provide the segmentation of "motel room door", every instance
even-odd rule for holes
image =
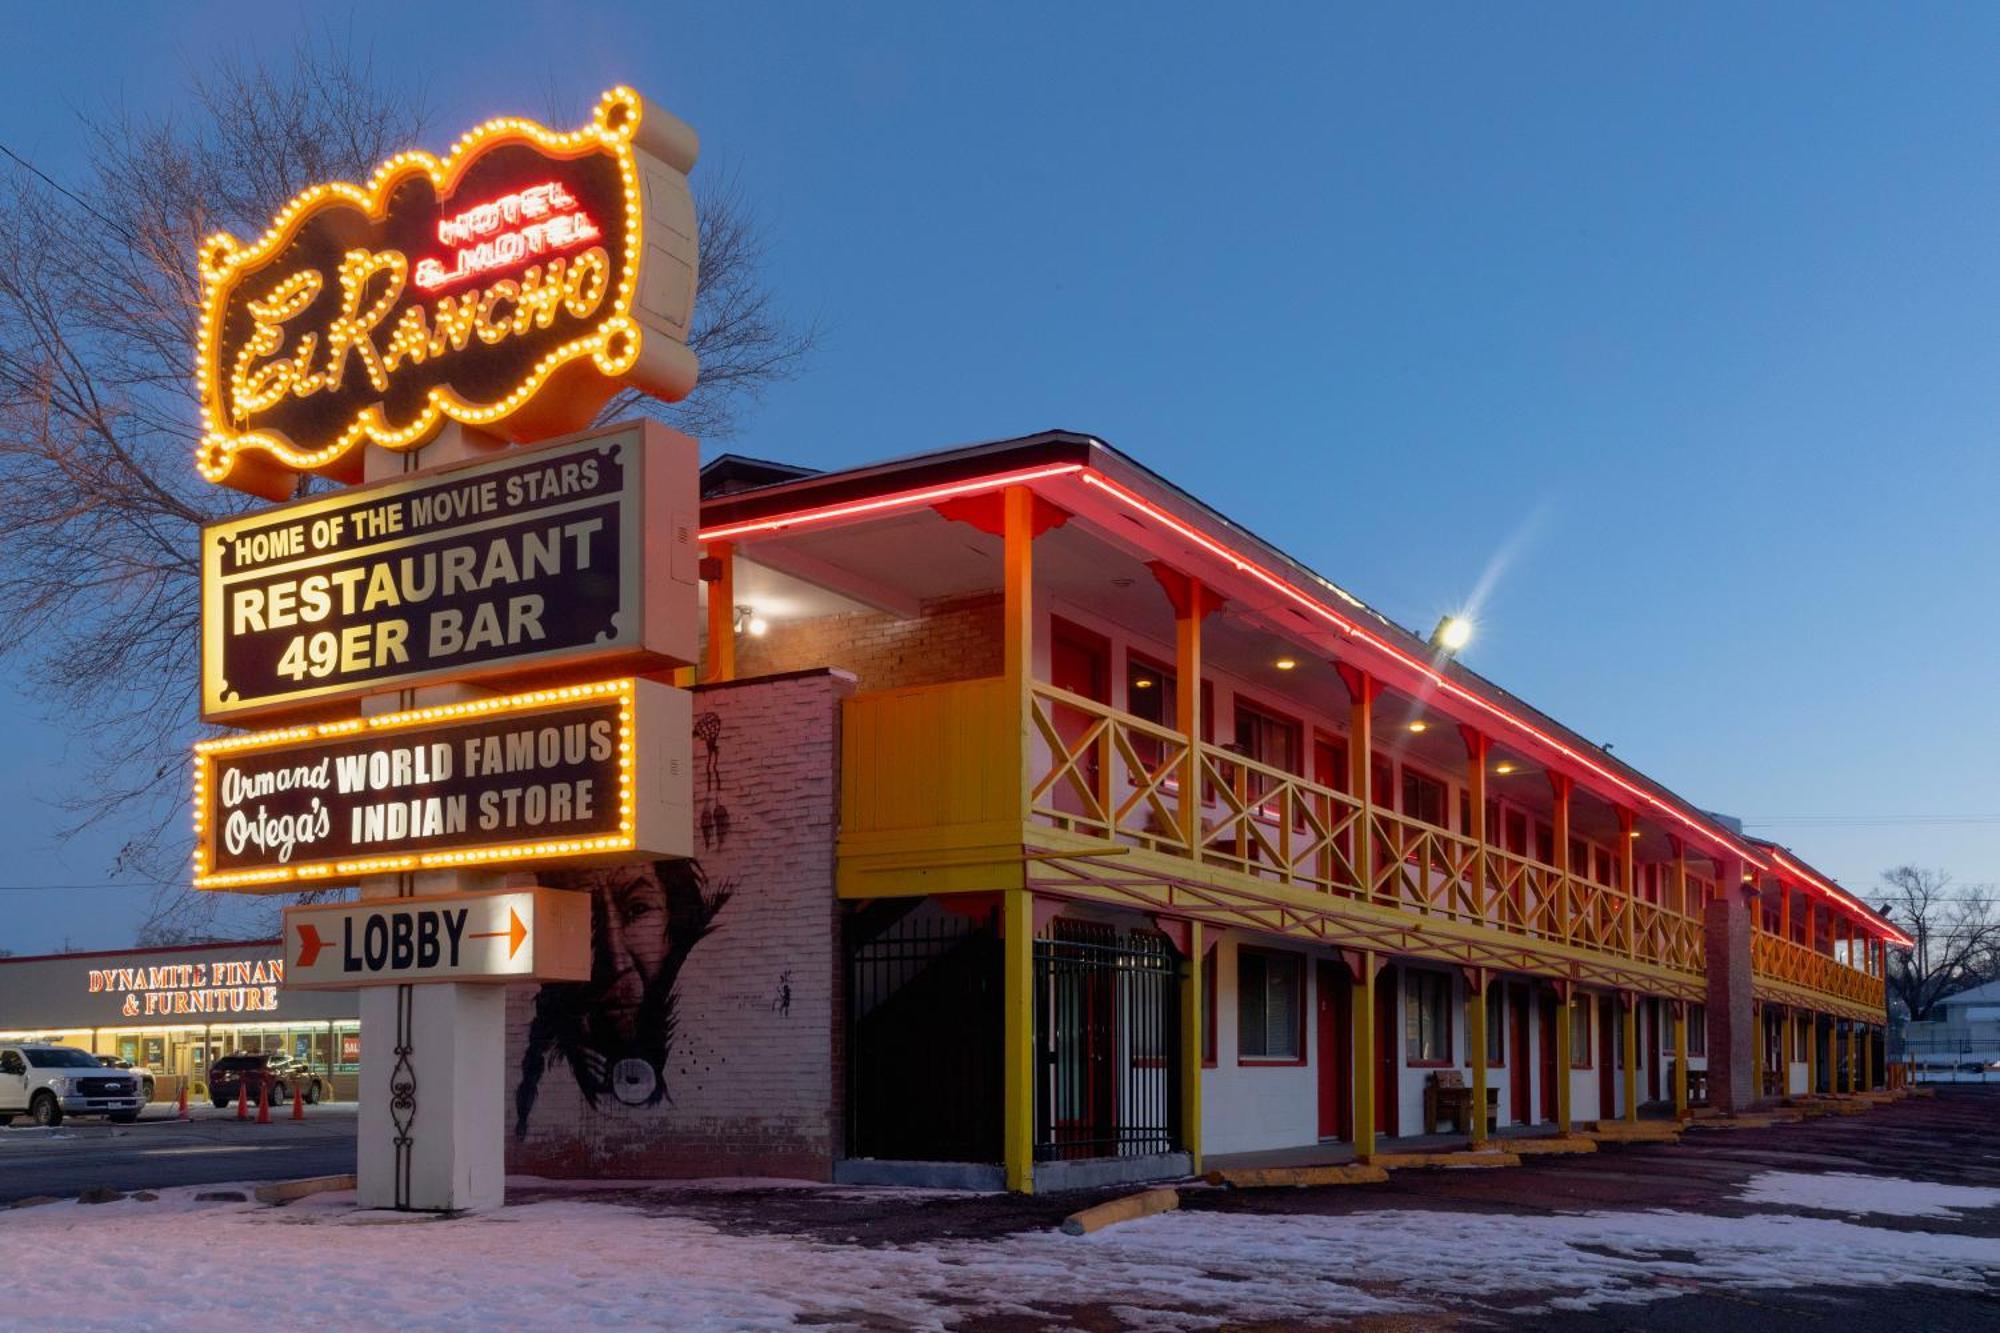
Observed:
[[[1538,1059],[1540,1116],[1541,1122],[1554,1122],[1558,1115],[1558,1076],[1557,1027],[1559,1010],[1557,997],[1545,993],[1540,995],[1540,1046]]]
[[[1598,1000],[1599,1119],[1613,1119],[1617,1117],[1616,1094],[1618,1079],[1616,1070],[1615,1047],[1621,1040],[1620,1018],[1614,996],[1601,996]]]
[[[1531,1066],[1528,1058],[1530,1047],[1530,1028],[1529,989],[1517,984],[1508,987],[1509,996],[1508,1013],[1509,1032],[1508,1053],[1510,1119],[1517,1124],[1528,1124],[1531,1119]]]
[[[1351,1140],[1352,1136],[1352,979],[1346,967],[1338,962],[1321,961],[1317,967],[1316,1018],[1318,1025],[1318,1138]]]
[[[1376,978],[1375,1011],[1375,1126],[1377,1134],[1393,1137],[1399,1135],[1399,1078],[1401,1066],[1400,1028],[1397,1020],[1401,1009],[1401,973],[1399,968],[1385,965]]]

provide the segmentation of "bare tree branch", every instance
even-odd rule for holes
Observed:
[[[1891,997],[1901,1001],[1913,1022],[1930,1021],[1937,1003],[1953,994],[2000,976],[2000,916],[1996,916],[1991,888],[1955,889],[1950,873],[1907,865],[1882,872],[1881,878],[1890,915],[1913,939],[1909,948],[1891,950],[1887,981]]]
[[[390,85],[365,52],[326,38],[301,43],[286,63],[232,63],[191,75],[183,113],[149,120],[115,112],[83,121],[89,164],[77,179],[55,183],[18,167],[0,179],[0,488],[0,641],[46,714],[84,742],[88,757],[70,790],[50,794],[69,817],[64,834],[109,821],[134,830],[111,871],[159,883],[146,939],[199,938],[213,925],[218,900],[185,889],[186,746],[198,731],[198,527],[252,507],[253,500],[203,482],[191,464],[200,421],[191,366],[201,293],[195,257],[201,239],[219,229],[252,236],[298,191],[328,179],[365,180],[383,160],[422,135],[427,118],[422,90]],[[697,436],[727,436],[765,388],[799,372],[819,333],[782,315],[764,281],[764,239],[734,183],[727,178],[697,195],[703,261],[691,345],[702,361],[702,382],[688,402],[670,405],[623,393],[606,410],[611,418],[647,412]]]

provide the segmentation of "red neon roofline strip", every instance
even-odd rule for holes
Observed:
[[[1382,651],[1432,682],[1440,690],[1494,716],[1513,729],[1532,738],[1709,841],[1735,850],[1749,865],[1768,871],[1769,865],[1725,831],[1702,824],[1660,798],[1637,787],[1507,710],[1439,674],[1430,665],[1405,653],[1295,588],[1292,584],[1079,462],[985,475],[959,482],[804,510],[774,518],[751,520],[701,530],[698,535],[702,542],[726,540],[755,533],[772,532],[934,502],[941,499],[1070,474],[1144,514],[1293,601],[1347,635]]]
[[[770,532],[897,508],[933,503],[938,500],[1083,471],[1085,464],[1069,463],[988,475],[961,482],[897,493],[892,495],[804,510],[776,518],[752,520],[701,530],[698,535],[702,542],[724,540],[759,532]]]
[[[1343,632],[1391,656],[1445,692],[1491,714],[1705,838],[1735,848],[1749,864],[1761,869],[1769,868],[1756,855],[1723,832],[1701,824],[1658,797],[1631,784],[1536,727],[1437,672],[1428,663],[1416,659],[1302,593],[1289,582],[1273,574],[1100,475],[1087,471],[1082,478],[1084,484],[1095,486],[1171,528],[1174,532],[1231,562],[1240,571],[1250,575],[1324,619]]]
[[[1795,876],[1803,883],[1841,901],[1849,907],[1857,907],[1867,918],[1883,927],[1892,941],[1907,946],[1913,943],[1911,937],[1897,929],[1853,895],[1789,858],[1781,852],[1773,851],[1773,858],[1779,867]]]

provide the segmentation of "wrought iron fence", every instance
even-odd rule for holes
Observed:
[[[1179,963],[1165,935],[1149,930],[1122,931],[1113,925],[1058,919],[1034,948],[1037,1052],[1035,1154],[1037,1161],[1139,1156],[1171,1151],[1181,1146],[1180,1095]]]
[[[993,1162],[1001,1161],[1002,1071],[1001,958],[997,922],[952,911],[933,900],[903,901],[851,914],[847,920],[847,1142],[850,1156],[899,1160]]]

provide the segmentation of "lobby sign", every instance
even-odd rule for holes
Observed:
[[[332,703],[364,693],[437,681],[670,669],[697,657],[696,445],[690,438],[642,420],[470,463],[336,492],[210,525],[202,533],[202,716],[209,721],[324,714]]]
[[[515,441],[542,439],[585,426],[622,383],[673,402],[688,395],[697,377],[696,359],[686,346],[697,283],[697,225],[686,177],[700,150],[693,130],[622,86],[605,93],[588,125],[564,134],[516,117],[490,121],[464,136],[444,159],[412,151],[386,161],[366,185],[337,182],[316,186],[293,199],[254,242],[218,232],[201,245],[197,261],[204,289],[196,369],[204,429],[196,460],[205,478],[272,499],[290,497],[299,471],[359,481],[363,444],[404,451],[422,446],[449,419]]]
[[[207,890],[290,892],[377,875],[513,863],[584,865],[691,856],[691,695],[657,683],[626,678],[206,741],[196,746],[194,885]]]
[[[340,904],[287,907],[283,913],[287,970],[283,984],[292,989],[347,989],[352,987],[439,981],[586,981],[591,973],[590,900],[588,895],[540,887],[495,892],[370,899]]]

